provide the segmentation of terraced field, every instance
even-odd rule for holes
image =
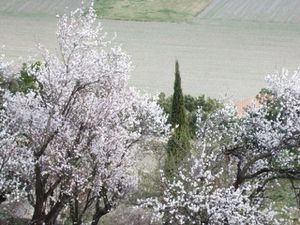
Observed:
[[[268,22],[291,23],[300,23],[300,0],[213,0],[209,6],[199,16],[200,19],[211,19],[228,20],[249,21]]]

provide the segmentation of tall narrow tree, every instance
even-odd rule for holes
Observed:
[[[181,84],[181,80],[178,61],[176,59],[175,70],[175,75],[174,90],[172,102],[172,108],[170,121],[171,125],[174,130],[173,134],[170,138],[168,142],[167,151],[167,157],[165,165],[165,169],[167,174],[171,175],[178,166],[181,161],[189,155],[190,151],[190,137],[187,119],[184,103],[184,97],[182,91]]]
[[[175,128],[177,126],[181,127],[186,126],[186,115],[184,105],[184,97],[182,91],[181,84],[181,80],[179,68],[179,64],[177,60],[176,59],[175,68],[175,73],[174,90],[172,104],[171,118],[171,122],[172,128]]]

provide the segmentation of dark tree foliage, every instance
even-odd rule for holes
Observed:
[[[189,131],[192,138],[194,138],[196,134],[196,130],[197,110],[201,107],[204,113],[203,116],[205,117],[209,114],[214,111],[222,105],[215,99],[207,97],[204,96],[206,95],[197,96],[199,97],[194,97],[190,95],[184,95],[184,105],[186,110],[186,114],[188,123]],[[159,103],[167,115],[169,115],[168,121],[170,124],[170,118],[172,107],[173,96],[170,96],[166,97],[165,93],[160,93],[159,98]]]
[[[30,65],[23,63],[22,67],[17,76],[12,78],[6,79],[0,73],[0,87],[5,90],[8,90],[13,93],[20,92],[27,93],[30,91],[37,91],[42,89],[41,85],[39,83],[36,78],[32,75],[30,71],[34,70],[36,71],[40,69],[41,64],[40,62],[36,62]]]
[[[181,84],[181,80],[178,61],[176,61],[175,70],[174,95],[173,93],[171,112],[170,117],[170,123],[174,131],[168,142],[167,149],[167,153],[166,166],[165,164],[167,174],[171,175],[178,166],[180,162],[184,159],[189,155],[191,146],[190,145],[191,136],[190,135],[188,123],[184,101],[184,97],[182,91]]]
[[[175,128],[177,126],[182,129],[186,127],[184,126],[187,126],[186,114],[185,110],[184,99],[182,90],[181,85],[181,79],[179,70],[179,66],[178,61],[176,61],[175,68],[175,74],[174,91],[172,103],[171,113],[170,118],[170,122],[172,126],[172,128]]]
[[[30,91],[31,90],[38,91],[36,90],[41,90],[41,85],[35,77],[31,74],[30,75],[30,70],[38,71],[41,65],[41,63],[39,62],[35,62],[37,63],[34,63],[29,66],[28,65],[24,63],[20,72],[20,76],[18,80],[17,79],[19,91],[18,89],[18,91],[26,93]]]
[[[262,88],[259,93],[256,96],[257,101],[261,104],[266,104],[267,115],[267,119],[272,120],[276,120],[280,110],[280,102],[279,104],[278,100],[275,100],[274,95],[272,92],[272,91],[267,88]]]

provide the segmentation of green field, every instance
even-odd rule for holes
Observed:
[[[205,9],[211,0],[95,0],[95,8],[99,16],[103,18],[110,19],[127,20],[150,21],[170,21],[174,22],[183,21],[189,21],[191,20],[204,9]]]

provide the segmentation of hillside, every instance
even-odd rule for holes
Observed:
[[[300,23],[300,0],[213,0],[209,6],[199,15],[198,19],[209,19],[228,20],[226,19],[235,20],[249,21],[268,22],[291,23]]]
[[[95,0],[95,8],[100,18],[110,19],[148,21],[171,21],[175,22],[182,21],[190,21],[197,15],[196,21],[204,19],[215,20],[227,20],[250,21],[265,22],[288,23],[300,23],[300,1],[296,0],[184,0],[186,1],[178,0],[167,1],[161,0]],[[81,5],[82,0],[8,0],[0,0],[0,15],[17,15],[21,16],[25,15],[29,16],[40,15],[54,15],[58,13],[62,13],[77,8]],[[84,0],[84,4],[89,4],[91,0]]]
[[[145,0],[141,1],[129,0],[95,0],[95,8],[99,17],[109,19],[128,20],[151,21],[184,21],[192,19],[208,5],[211,0],[184,0],[186,1],[178,0],[167,1],[159,0]],[[45,0],[0,0],[0,14],[11,15],[16,15],[23,16],[21,15],[32,16],[51,15],[64,12],[78,8],[81,4],[82,0],[51,0],[53,1]],[[92,0],[84,0],[84,4],[89,4]]]
[[[21,15],[19,16],[26,15],[54,15],[58,13],[62,13],[66,11],[73,10],[81,6],[81,0],[50,0],[52,1],[46,0],[0,0],[0,14],[4,14]]]
[[[256,95],[259,90],[265,85],[264,76],[283,67],[292,70],[298,68],[300,55],[300,31],[297,23],[267,23],[258,17],[254,18],[261,22],[252,22],[249,15],[251,10],[253,15],[256,11],[252,8],[262,9],[256,13],[265,13],[265,8],[273,2],[281,3],[283,8],[280,12],[284,11],[296,18],[297,4],[297,0],[236,0],[226,1],[212,0],[211,4],[192,23],[178,23],[144,22],[109,20],[102,20],[105,31],[112,35],[116,31],[119,37],[115,40],[123,44],[123,49],[131,55],[135,68],[132,72],[131,84],[145,91],[156,93],[163,91],[170,95],[172,91],[173,74],[175,58],[179,59],[183,80],[183,87],[186,93],[194,95],[205,94],[212,97],[220,97],[227,93],[237,99],[241,99]],[[56,21],[55,14],[64,11],[68,5],[70,10],[80,5],[81,0],[0,0],[0,46],[7,46],[1,52],[5,53],[8,57],[15,60],[22,56],[20,64],[30,55],[34,55],[39,51],[36,47],[38,43],[42,43],[53,52],[57,47],[55,37]],[[229,7],[234,9],[231,16],[241,14],[238,20],[231,20]],[[107,6],[112,3],[120,0],[107,0]],[[220,16],[225,14],[225,9],[228,10],[228,17]],[[272,8],[273,12],[277,6],[276,3]],[[245,18],[241,17],[243,10]],[[144,2],[140,0],[136,4]]]
[[[150,21],[170,21],[174,22],[191,20],[204,9],[212,0],[174,0],[170,1],[160,0],[142,0],[138,1],[134,0],[95,0],[95,8],[99,16],[103,18],[110,19],[127,20]]]

